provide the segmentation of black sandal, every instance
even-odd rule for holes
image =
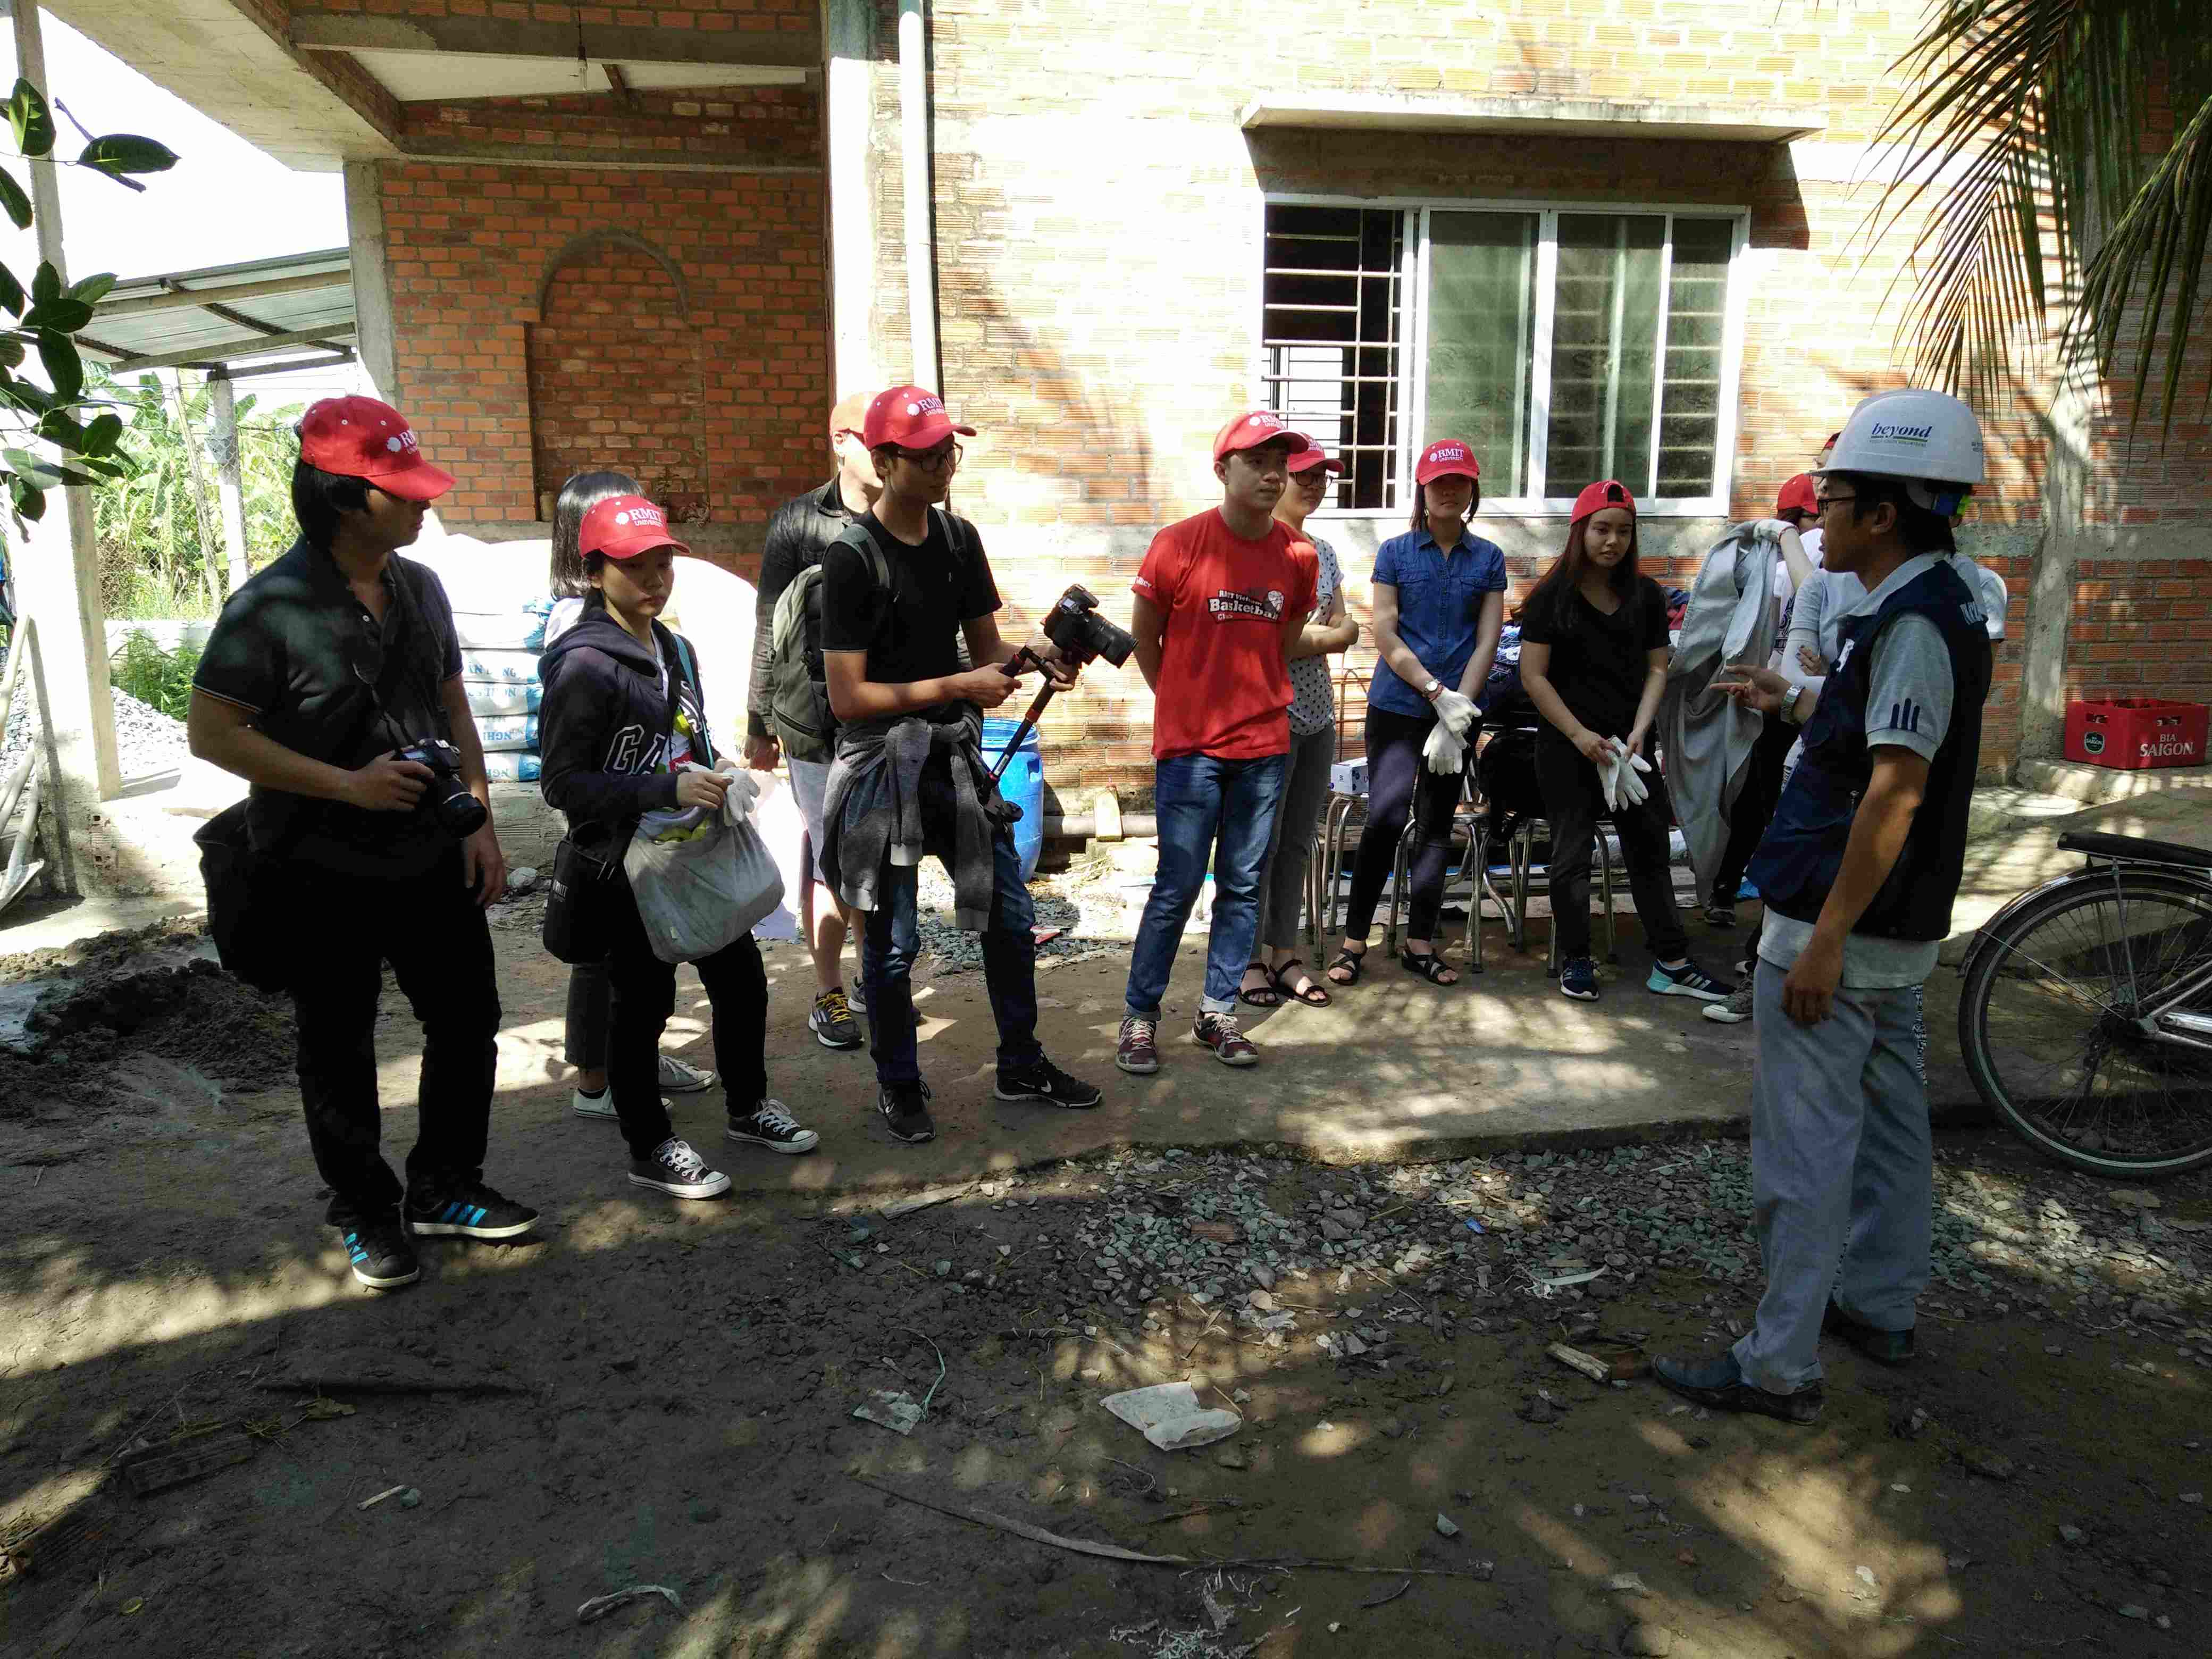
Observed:
[[[1406,947],[1401,947],[1398,958],[1407,971],[1438,987],[1448,988],[1458,983],[1457,970],[1437,953],[1417,953]],[[1440,977],[1443,973],[1451,973],[1455,976],[1449,980]]]
[[[1273,988],[1273,977],[1264,962],[1256,961],[1248,963],[1246,975],[1256,969],[1270,981],[1267,987],[1248,988],[1240,984],[1237,994],[1239,1001],[1258,1008],[1271,1009],[1280,1006],[1281,997]]]
[[[1348,977],[1340,981],[1330,977],[1330,984],[1341,988],[1357,985],[1363,970],[1366,948],[1356,952],[1342,948],[1324,969],[1325,975],[1334,975],[1340,968],[1348,969]]]
[[[1303,966],[1302,959],[1294,957],[1286,961],[1279,967],[1270,970],[1270,975],[1278,990],[1286,996],[1305,1006],[1317,1007],[1330,1006],[1333,1000],[1326,989],[1317,983],[1310,982],[1304,994],[1298,991],[1289,982],[1290,969]]]

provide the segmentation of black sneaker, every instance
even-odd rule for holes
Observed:
[[[538,1218],[538,1212],[507,1199],[479,1181],[442,1194],[409,1195],[404,1212],[408,1226],[416,1236],[457,1236],[490,1240],[512,1238],[530,1231]]]
[[[1103,1097],[1099,1089],[1072,1076],[1042,1057],[1030,1066],[1010,1069],[1002,1066],[998,1072],[994,1086],[995,1097],[1003,1101],[1037,1100],[1070,1109],[1086,1109],[1097,1107]]]
[[[1588,957],[1569,958],[1561,964],[1559,980],[1559,988],[1562,995],[1571,1000],[1592,1002],[1599,1000],[1600,989],[1593,960]]]
[[[631,1159],[628,1177],[630,1182],[681,1199],[703,1200],[716,1197],[728,1191],[732,1183],[726,1175],[711,1169],[687,1142],[673,1136],[659,1146],[649,1158]]]
[[[834,1050],[847,1051],[861,1048],[866,1039],[845,989],[840,987],[817,994],[809,1017],[809,1025],[820,1046]]]
[[[1825,1311],[1822,1328],[1824,1333],[1837,1335],[1865,1358],[1884,1365],[1897,1369],[1911,1364],[1916,1354],[1916,1338],[1913,1328],[1895,1330],[1871,1326],[1844,1310],[1832,1297]]]
[[[911,1144],[933,1140],[935,1128],[927,1105],[931,1094],[927,1084],[918,1083],[879,1085],[878,1108],[895,1139]]]
[[[354,1278],[362,1285],[377,1290],[394,1289],[416,1282],[419,1277],[419,1259],[396,1210],[370,1219],[338,1224],[342,1240],[348,1252]]]
[[[1646,982],[1646,989],[1655,994],[1689,997],[1712,1003],[1724,1002],[1735,988],[1734,985],[1705,974],[1693,962],[1686,959],[1681,966],[1671,968],[1655,963]]]
[[[818,1133],[800,1125],[779,1100],[769,1098],[760,1101],[753,1113],[741,1116],[732,1113],[727,1119],[726,1138],[732,1141],[764,1146],[775,1152],[795,1155],[812,1151],[818,1144]]]

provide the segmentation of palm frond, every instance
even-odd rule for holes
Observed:
[[[1893,169],[1868,227],[1876,238],[1920,216],[1907,274],[1917,280],[1902,328],[1917,374],[1936,386],[1990,400],[2017,374],[2021,344],[2044,342],[2055,311],[2063,337],[2091,347],[2101,370],[2109,370],[2126,318],[2152,283],[2157,294],[2143,304],[2135,406],[2138,420],[2154,362],[2163,361],[2169,427],[2189,341],[2159,335],[2170,287],[2185,317],[2212,242],[2208,242],[2208,88],[2212,88],[2212,6],[2201,0],[1940,0],[1928,25],[1894,67],[1909,82],[1880,134]],[[2163,156],[2146,141],[2161,92],[2183,131]],[[2045,275],[2051,264],[2082,277],[2054,304]]]

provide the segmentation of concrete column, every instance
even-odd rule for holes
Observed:
[[[14,562],[18,599],[23,614],[37,620],[41,660],[60,771],[58,806],[76,830],[96,802],[117,797],[121,787],[107,661],[92,504],[84,488],[49,491],[44,518],[28,526]],[[28,165],[40,257],[67,279],[60,204],[52,164],[34,162]],[[11,9],[21,76],[52,99],[48,86],[39,8],[18,0]]]
[[[936,310],[933,204],[931,189],[932,165],[927,33],[924,0],[899,0],[898,36],[902,198],[911,362],[908,372],[915,383],[942,392]]]
[[[249,570],[243,510],[241,465],[233,382],[226,373],[219,369],[210,372],[208,380],[211,410],[210,456],[216,474],[219,512],[228,562],[227,592],[234,592],[248,580]]]
[[[404,409],[404,389],[398,384],[386,234],[382,209],[379,163],[349,160],[343,164],[343,178],[356,322],[356,353],[373,395]]]
[[[2044,502],[2045,532],[2033,562],[2022,658],[2020,759],[2058,759],[2063,749],[2068,638],[2076,568],[2081,558],[2093,555],[2094,539],[2088,519],[2093,482],[2089,457],[2090,429],[2096,409],[2098,385],[2093,363],[2075,362],[2057,373],[2049,416],[2044,424],[2046,459]]]
[[[823,0],[823,23],[825,48],[824,145],[828,185],[833,398],[878,388],[885,382],[874,347],[874,284],[877,258],[875,224],[874,44],[873,9],[866,0]]]

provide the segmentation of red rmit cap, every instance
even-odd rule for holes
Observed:
[[[1593,483],[1584,489],[1577,497],[1571,516],[1571,522],[1578,522],[1605,508],[1616,507],[1624,508],[1634,515],[1637,510],[1635,498],[1624,485],[1616,481],[1607,480]]]
[[[1286,464],[1287,471],[1293,476],[1320,468],[1332,474],[1341,474],[1346,469],[1344,461],[1328,456],[1316,447],[1310,447],[1291,456]]]
[[[1449,476],[1462,477],[1479,483],[1480,477],[1480,466],[1470,447],[1463,441],[1449,438],[1431,444],[1422,453],[1418,463],[1415,479],[1417,485],[1424,485],[1439,477]]]
[[[1306,435],[1290,428],[1279,415],[1270,410],[1255,410],[1232,418],[1218,431],[1213,446],[1213,459],[1218,462],[1234,452],[1248,450],[1282,440],[1292,445],[1294,453],[1313,450],[1314,446]]]
[[[947,414],[943,399],[936,393],[917,386],[897,386],[879,393],[869,403],[863,425],[863,441],[872,450],[888,444],[915,450],[930,450],[952,435],[973,436],[977,434],[974,427],[955,423]]]
[[[1776,504],[1776,516],[1782,516],[1792,511],[1801,511],[1813,515],[1818,513],[1816,484],[1810,474],[1799,474],[1789,479],[1781,489]]]
[[[688,546],[670,534],[665,511],[641,495],[624,494],[599,501],[586,511],[579,532],[579,551],[585,556],[597,553],[617,561],[625,561],[660,546],[672,547],[679,553],[689,553]]]
[[[326,473],[363,480],[392,495],[425,503],[454,487],[455,476],[428,462],[421,454],[417,438],[398,411],[385,403],[367,397],[349,396],[318,401],[308,408],[300,423],[301,459]]]

